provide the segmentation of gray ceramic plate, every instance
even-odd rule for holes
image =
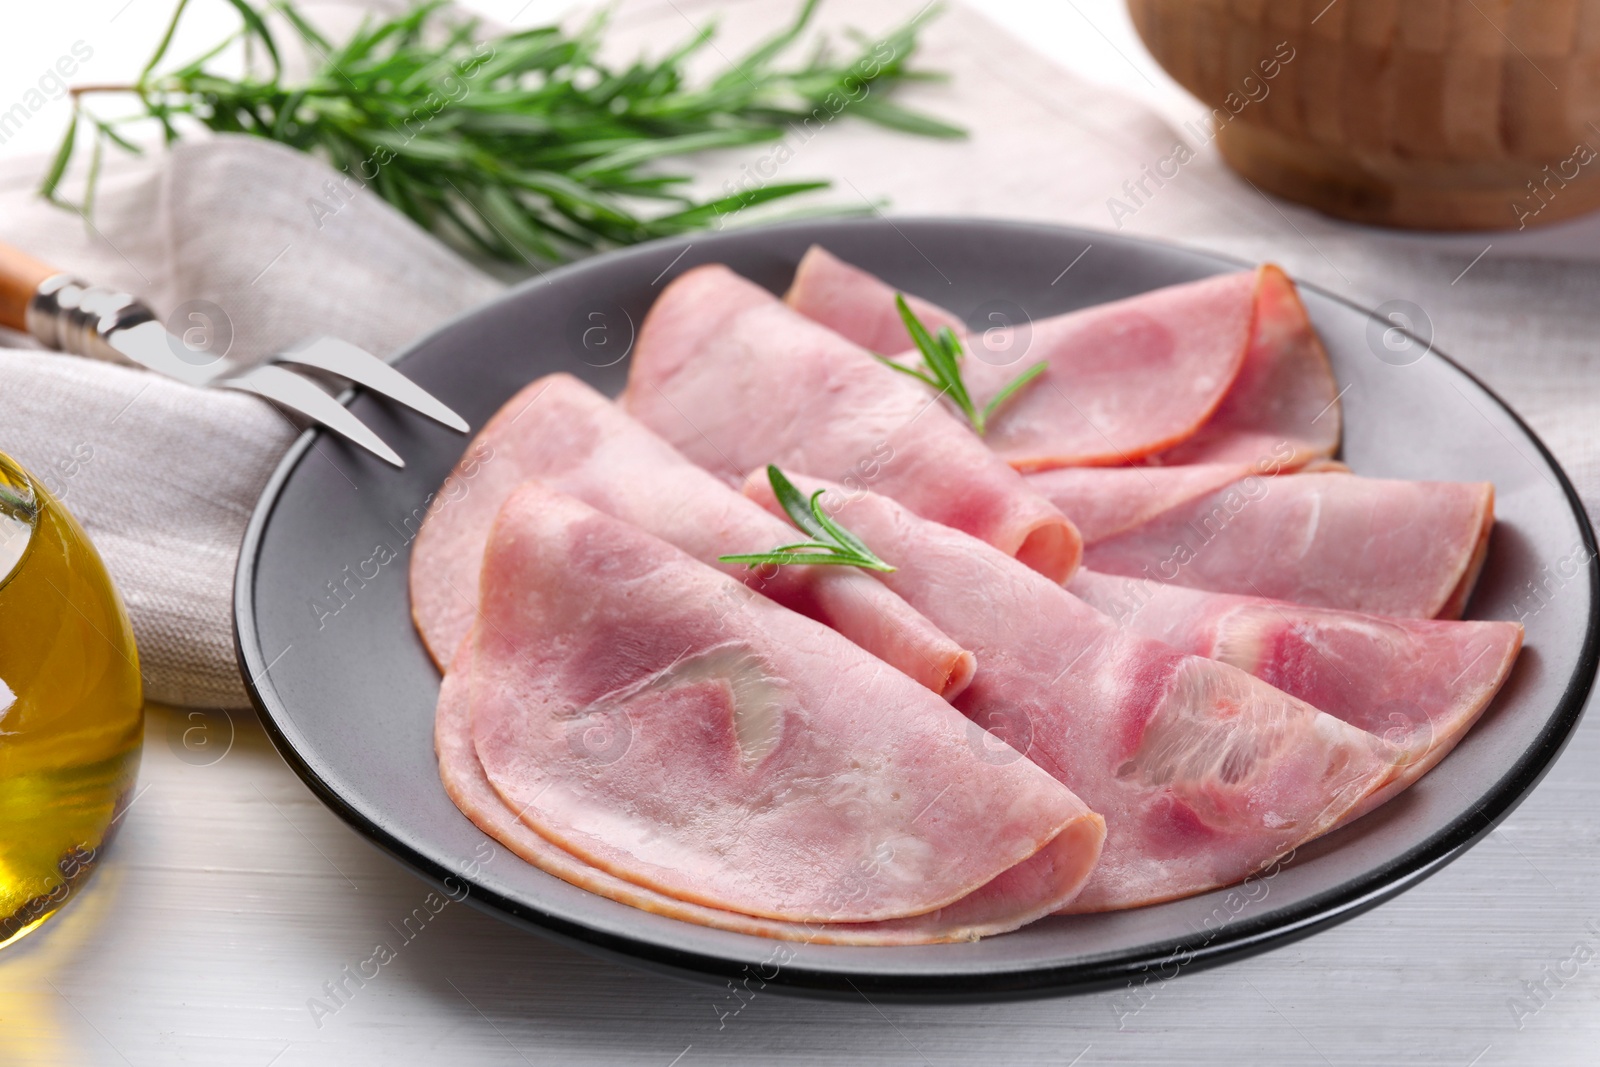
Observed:
[[[1302,850],[1290,862],[1243,888],[1117,914],[1052,919],[978,943],[904,949],[793,945],[774,960],[775,942],[683,924],[587,894],[501,852],[492,864],[473,865],[487,839],[447,800],[436,773],[430,731],[439,679],[410,624],[406,575],[408,547],[424,505],[465,447],[465,438],[361,394],[351,408],[406,457],[397,471],[327,435],[309,432],[289,452],[264,493],[245,537],[236,585],[239,650],[259,710],[282,754],[318,795],[348,822],[429,880],[466,886],[473,902],[519,925],[637,963],[691,975],[750,979],[770,987],[930,998],[1017,996],[1165,976],[1284,942],[1358,914],[1437,871],[1491,828],[1533,787],[1566,742],[1596,673],[1599,580],[1593,533],[1564,474],[1522,421],[1460,367],[1364,311],[1310,289],[1305,298],[1344,386],[1345,460],[1363,475],[1494,481],[1500,519],[1470,617],[1525,618],[1527,647],[1497,702],[1451,756],[1414,788],[1369,817]],[[777,291],[811,242],[987,325],[990,314],[1044,316],[1239,267],[1217,256],[1099,233],[992,221],[903,219],[789,225],[651,244],[556,270],[443,327],[400,358],[401,368],[478,427],[523,384],[550,371],[569,370],[608,392],[621,389],[634,332],[662,284],[696,264],[718,261]],[[352,581],[381,544],[398,554],[374,576]],[[343,606],[329,616],[329,601],[329,582],[346,590]]]

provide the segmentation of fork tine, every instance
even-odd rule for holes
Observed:
[[[470,426],[447,406],[387,363],[357,346],[333,337],[322,337],[305,342],[274,357],[272,362],[285,362],[309,366],[347,378],[377,393],[409,407],[459,432],[468,432]]]
[[[265,363],[237,376],[219,380],[213,384],[256,394],[310,418],[397,467],[404,467],[404,461],[366,425],[333,398],[306,378],[278,366]]]

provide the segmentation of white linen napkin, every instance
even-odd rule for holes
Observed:
[[[964,142],[929,141],[846,120],[788,138],[779,178],[832,177],[830,202],[859,208],[886,198],[894,213],[995,215],[1119,230],[1269,260],[1367,307],[1405,299],[1425,311],[1437,345],[1480,375],[1526,417],[1567,467],[1592,512],[1600,496],[1596,331],[1600,265],[1581,259],[1530,259],[1522,235],[1420,236],[1351,226],[1266,198],[1226,169],[1203,133],[1206,108],[1196,102],[1195,123],[1177,131],[1144,105],[1082,82],[968,9],[957,6],[930,25],[918,64],[950,72],[949,83],[914,86],[897,99],[966,125],[973,135]],[[258,140],[218,138],[182,146],[149,164],[119,162],[106,183],[92,230],[28,194],[43,160],[0,172],[0,237],[74,272],[140,292],[162,311],[199,298],[223,308],[234,329],[235,354],[264,355],[310,334],[330,331],[387,356],[445,317],[494,294],[497,284],[362,191],[318,228],[308,203],[335,174],[315,160]],[[0,351],[0,388],[11,401],[0,446],[60,490],[104,554],[132,614],[150,699],[231,707],[246,701],[232,652],[230,584],[237,543],[261,485],[293,435],[285,418],[254,398],[188,389],[142,372],[24,351]],[[793,0],[641,0],[617,12],[613,47],[622,53],[678,41],[715,12],[723,17],[710,68],[793,15]],[[886,30],[924,5],[914,0],[858,0],[824,7],[824,25]],[[701,190],[716,191],[776,158],[770,145],[698,158]],[[1171,155],[1181,140],[1192,152],[1177,174],[1131,205],[1124,186]]]
[[[329,199],[323,185],[334,172],[307,156],[265,141],[243,137],[182,144],[159,162],[121,167],[103,187],[90,229],[78,217],[38,202],[30,192],[38,170],[14,166],[0,194],[0,237],[86,279],[140,293],[163,315],[192,301],[204,301],[196,328],[232,329],[232,357],[259,358],[319,332],[332,333],[386,356],[443,319],[491,296],[499,287],[375,197],[359,196],[317,227],[307,199]],[[231,602],[232,574],[245,523],[271,471],[297,431],[272,405],[234,391],[196,389],[145,371],[21,348],[0,349],[0,388],[5,414],[0,445],[56,494],[85,527],[108,566],[132,617],[147,698],[165,703],[233,707],[248,703],[234,659]]]

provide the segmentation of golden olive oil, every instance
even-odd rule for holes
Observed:
[[[81,527],[42,486],[0,455],[0,948],[22,937],[56,912],[92,872],[130,798],[139,762],[143,720],[141,684],[131,627],[103,564]]]

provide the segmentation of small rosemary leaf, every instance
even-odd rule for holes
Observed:
[[[578,183],[562,175],[552,172],[512,171],[504,176],[521,188],[544,194],[562,207],[588,220],[603,220],[630,227],[636,225],[638,221],[635,217],[609,204]]]
[[[143,147],[129,141],[116,132],[113,122],[95,120],[95,124],[100,133],[120,148],[133,154],[142,155],[144,151]]]
[[[406,137],[379,133],[373,136],[373,141],[392,150],[396,156],[425,161],[460,164],[468,162],[471,155],[467,147],[455,141],[427,136]]]
[[[855,217],[869,217],[875,213],[872,208],[859,202],[835,203],[829,202],[792,207],[780,210],[764,211],[747,219],[730,218],[724,223],[728,229],[748,225],[772,225],[823,218],[834,220]]]
[[[436,50],[439,54],[440,61],[445,60],[454,50],[472,45],[479,37],[480,22],[475,18],[469,18],[458,23]],[[552,28],[546,27],[547,33]]]
[[[964,349],[958,337],[950,326],[940,326],[933,335],[934,341],[947,365],[958,368],[965,355]]]
[[[869,547],[852,533],[834,521],[821,507],[818,499],[822,495],[820,491],[812,497],[812,506],[815,516],[828,532],[832,539],[836,541],[849,553],[869,562],[862,565],[874,563],[882,565],[878,569],[894,569],[883,563]]]
[[[644,141],[632,141],[571,170],[572,178],[581,179],[609,170],[628,169],[661,156],[683,154],[712,149],[732,147],[780,139],[786,131],[775,128],[724,129]]]
[[[569,42],[538,37],[534,38],[502,38],[496,42],[493,54],[473,71],[473,78],[490,84],[505,76],[555,70],[564,66],[581,66],[585,56]]]
[[[958,357],[930,334],[912,312],[901,294],[897,294],[897,308],[906,327],[932,376],[941,390],[945,392],[971,422],[973,416],[972,403],[962,383]]]
[[[537,115],[552,126],[560,124],[563,120],[560,116],[540,113],[545,104],[548,90],[523,88],[507,88],[503,89],[480,87],[473,92],[457,106],[485,114],[498,112]]]
[[[400,23],[393,21],[374,27],[372,23],[372,17],[369,13],[363,15],[357,29],[339,52],[330,58],[330,64],[345,67],[353,67],[360,63],[378,46],[398,32]]]
[[[258,136],[269,137],[273,123],[266,118],[264,112],[258,103],[240,102],[234,105],[234,114],[241,129]]]
[[[540,154],[553,154],[565,159],[587,161],[616,152],[636,143],[638,138],[630,135],[625,127],[617,126],[608,130],[594,131],[591,137],[551,146],[540,146]],[[607,132],[609,136],[601,136]]]
[[[926,360],[929,352],[934,351],[936,346],[926,328],[911,310],[903,295],[897,292],[895,300],[897,311],[914,345]],[[937,370],[935,366],[930,363],[930,370]]]
[[[727,71],[718,78],[714,84],[720,84],[747,77],[763,68],[797,39],[813,18],[819,0],[805,0],[795,18],[788,27],[759,44],[739,60]]]
[[[717,557],[719,562],[733,564],[741,564],[752,567],[770,564],[782,565],[791,561],[776,554],[756,554],[737,554],[721,555]]]
[[[58,190],[73,152],[80,118],[80,114],[75,104],[67,127],[50,166],[41,182],[38,192],[42,196],[58,204],[65,204],[57,195]]]
[[[563,242],[575,249],[587,249],[595,247],[597,242],[596,220],[587,217],[580,219],[562,210],[558,202],[551,201],[552,210],[536,212],[536,224],[549,232],[545,235],[553,242]],[[610,233],[621,229],[625,224],[614,224]]]
[[[500,185],[486,185],[480,189],[478,198],[468,204],[478,211],[504,241],[517,253],[526,259],[526,249],[531,249],[535,254],[553,259],[558,253],[529,221],[527,209],[510,193]]]
[[[850,556],[831,551],[786,552],[774,551],[767,553],[745,554],[718,556],[719,562],[743,564],[748,566],[777,565],[833,565],[866,566],[863,562]]]
[[[82,213],[86,219],[92,216],[95,198],[101,167],[105,138],[97,135],[94,141],[85,183],[82,207]]]
[[[150,113],[162,126],[165,143],[170,144],[178,139],[179,135],[170,118],[173,111],[162,104],[152,102],[147,105]]]
[[[614,194],[636,198],[666,201],[679,205],[688,205],[689,201],[675,187],[680,186],[689,180],[685,175],[660,175],[649,178],[631,178],[614,180],[594,179],[590,182],[595,188]]]
[[[379,103],[392,99],[409,101],[423,94],[401,92],[398,84],[414,74],[417,67],[416,59],[407,51],[373,57],[370,63],[342,63],[335,60],[326,63],[315,77],[318,84],[326,85],[336,92],[348,92],[352,86],[364,92],[372,92]]]
[[[802,542],[796,542],[777,546],[768,551],[775,553],[780,552],[823,551],[834,553],[839,551],[837,546],[816,541],[809,540]]]
[[[447,228],[465,240],[467,244],[484,254],[493,258],[526,261],[526,256],[497,235],[494,230],[482,221],[483,215],[471,208],[478,221],[465,213],[454,203],[443,198],[439,198],[433,202],[440,216],[447,221]],[[380,186],[385,179],[388,168],[379,171]],[[394,200],[393,196],[385,195],[385,199]]]
[[[730,215],[740,210],[797,194],[831,187],[828,181],[804,181],[770,185],[746,192],[721,197],[684,210],[650,220],[650,224],[664,234],[699,228],[721,216]]]
[[[274,6],[275,11],[283,16],[306,43],[319,53],[319,58],[326,61],[333,50],[331,43],[303,15],[291,2],[276,2]],[[244,10],[250,6],[245,0],[228,0],[236,7],[241,9],[241,13],[252,30],[256,29],[256,24],[261,24],[261,33],[266,30],[258,15],[246,14]],[[400,22],[403,33],[406,17],[402,16]]]
[[[715,31],[715,22],[707,23],[675,49],[661,58],[656,65],[657,70],[676,68],[705,48],[711,40]]]
[[[414,70],[399,83],[398,91],[409,95],[444,90],[448,95],[459,82],[451,81],[458,76],[458,61],[453,50],[447,50],[434,57],[418,57]]]
[[[779,504],[795,526],[818,540],[826,540],[827,528],[816,520],[811,504],[777,466],[769,464],[766,469],[770,485]]]
[[[421,43],[427,22],[434,12],[447,8],[450,0],[425,0],[425,2],[415,4],[410,11],[403,15],[397,20],[401,31],[405,36],[408,43],[413,44]]]
[[[354,41],[332,59],[336,62],[358,62],[379,45],[392,37],[397,39],[401,49],[410,49],[421,44],[427,23],[434,13],[444,8],[446,4],[437,0],[419,3],[400,16],[369,30],[359,42]],[[440,52],[446,50],[452,41],[458,39],[453,32],[439,47]],[[363,29],[369,25],[364,16]]]
[[[247,31],[242,29],[223,38],[218,44],[172,72],[161,80],[175,80],[181,82],[202,73],[204,64],[244,37]],[[143,75],[140,80],[141,85],[144,81]]]
[[[958,339],[951,328],[947,326],[940,326],[932,335],[934,346],[945,365],[957,369],[964,354]]]
[[[249,83],[243,83],[213,76],[203,71],[185,78],[183,85],[183,95],[192,94],[224,100],[251,98],[259,94],[260,88]]]
[[[884,127],[920,136],[945,139],[963,139],[968,135],[965,129],[904,108],[889,102],[868,97],[851,105],[851,113],[860,118]]]
[[[999,390],[982,411],[986,423],[995,410],[1049,368],[1046,361],[1039,361],[1025,370]]]
[[[277,109],[276,116],[271,128],[270,138],[277,140],[285,139],[287,129],[293,123],[295,115],[306,94],[303,89],[289,95],[285,101]]]
[[[913,377],[935,389],[941,389],[944,387],[938,381],[923,372],[876,353],[871,353],[875,359],[892,369]]]
[[[227,0],[238,12],[248,30],[266,51],[271,60],[274,80],[281,75],[282,68],[281,59],[274,39],[262,16],[245,0]],[[305,24],[291,4],[278,4],[277,9],[299,28]],[[152,59],[150,68],[160,61],[160,50]],[[181,9],[174,14],[174,26]],[[322,46],[325,51],[327,46],[324,40]],[[319,35],[312,39],[320,40]]]
[[[934,341],[942,362],[948,371],[951,394],[959,406],[971,418],[974,411],[974,405],[961,372],[961,363],[965,354],[958,338],[948,326],[942,326],[934,335]]]
[[[164,57],[170,46],[178,24],[189,0],[178,1],[154,52],[140,73],[136,84],[143,85],[154,69]]]

